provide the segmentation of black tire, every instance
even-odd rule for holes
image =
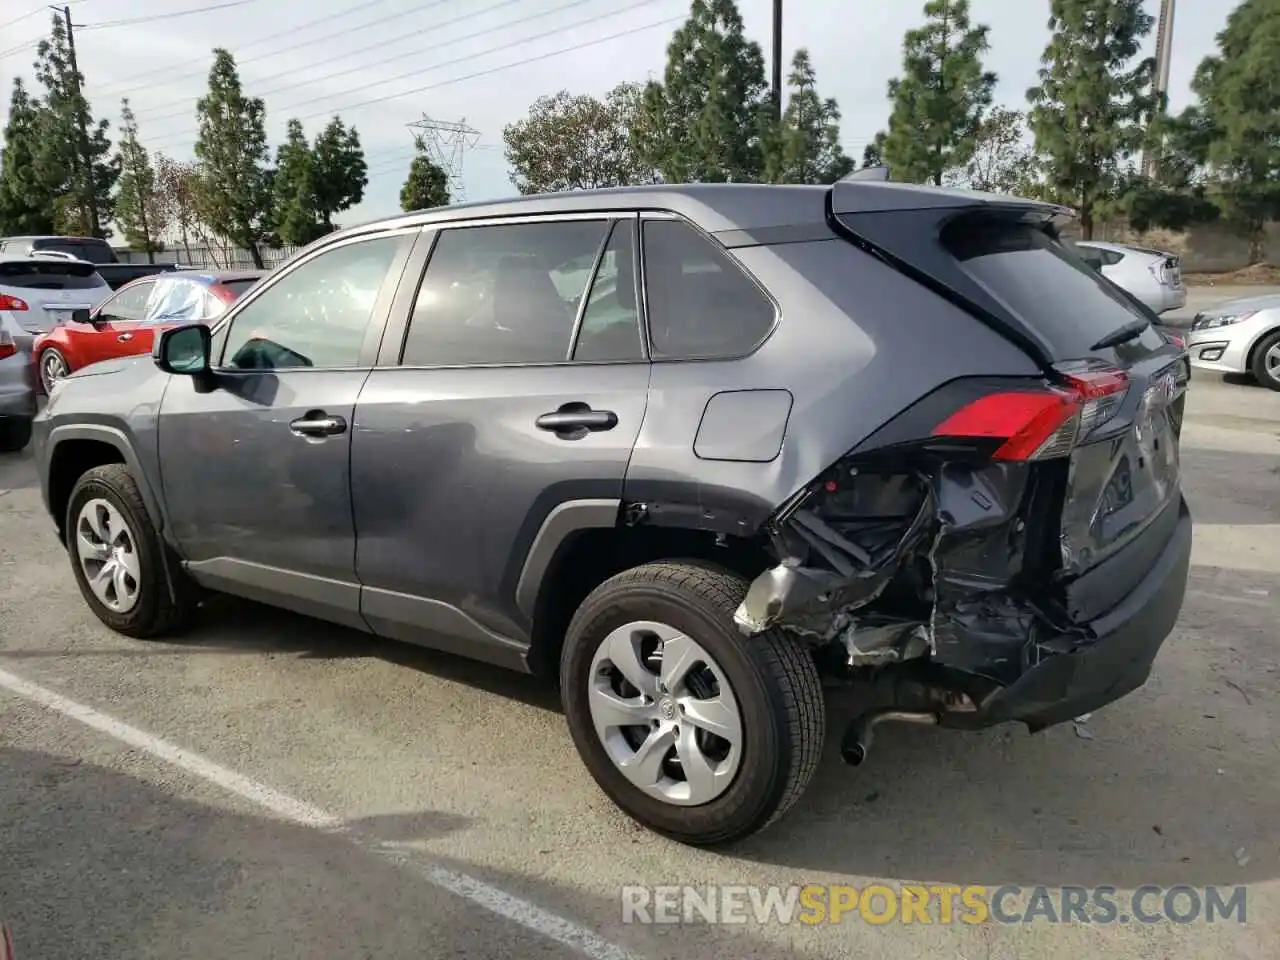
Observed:
[[[41,352],[38,370],[41,388],[47,396],[51,393],[49,380],[46,374],[46,366],[52,356],[56,356],[61,362],[63,371],[70,372],[70,366],[65,357],[60,351],[50,346]]]
[[[819,764],[825,733],[825,711],[820,677],[810,652],[800,643],[775,630],[747,638],[733,624],[733,613],[746,592],[747,582],[738,575],[692,561],[651,563],[623,572],[600,585],[582,602],[567,631],[561,659],[561,694],[570,732],[583,761],[601,789],[627,814],[646,827],[684,844],[707,845],[725,844],[758,832],[784,814],[801,796]],[[611,631],[627,622],[657,620],[686,633],[714,657],[732,687],[741,715],[743,734],[742,759],[732,784],[713,800],[697,806],[677,806],[645,793],[624,777],[603,747],[591,717],[587,694],[593,656]]]
[[[24,417],[14,417],[10,418],[0,418],[0,453],[16,453],[22,451],[29,444],[32,433],[32,420]]]
[[[111,464],[93,468],[79,478],[72,490],[66,516],[67,546],[76,582],[87,604],[105,625],[124,635],[140,639],[157,638],[178,632],[193,620],[198,604],[198,595],[194,585],[175,561],[153,525],[134,479],[123,464]],[[134,540],[141,572],[137,603],[124,614],[112,610],[101,602],[90,587],[76,549],[77,523],[82,507],[95,497],[105,499],[121,513]]]
[[[1274,391],[1280,391],[1280,368],[1268,369],[1266,359],[1268,351],[1280,344],[1280,329],[1266,336],[1255,346],[1252,365],[1252,373],[1259,383]]]

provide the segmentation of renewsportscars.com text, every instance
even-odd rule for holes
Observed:
[[[622,922],[634,924],[835,924],[849,922],[876,924],[1084,923],[1088,924],[1246,922],[1246,887],[1141,886],[1130,892],[1107,886],[1092,887],[916,885],[892,886],[877,884],[860,887],[841,885],[769,886],[735,885],[709,886],[629,886],[621,889]]]

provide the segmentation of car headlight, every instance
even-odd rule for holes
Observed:
[[[1233,315],[1209,316],[1201,316],[1196,318],[1192,325],[1192,330],[1204,330],[1217,328],[1235,324],[1248,319],[1254,315],[1256,310]]]

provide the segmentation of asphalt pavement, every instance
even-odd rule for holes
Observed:
[[[18,960],[375,957],[901,958],[1280,957],[1280,662],[1275,641],[1280,595],[1280,393],[1196,374],[1182,444],[1186,492],[1197,523],[1190,587],[1181,619],[1146,686],[1077,726],[1067,724],[1033,736],[1016,727],[971,734],[887,725],[866,764],[854,771],[838,762],[835,736],[810,791],[782,822],[730,851],[699,852],[659,839],[619,815],[589,779],[572,748],[553,691],[533,679],[243,603],[219,601],[181,643],[139,643],[110,633],[86,610],[44,513],[29,455],[0,458],[0,919],[14,930]],[[632,884],[866,884],[874,882],[1110,886],[1248,884],[1248,922],[1128,924],[906,924],[638,926],[621,922],[620,887]],[[850,705],[832,702],[832,719],[847,715]]]

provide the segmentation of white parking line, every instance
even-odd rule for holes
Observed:
[[[582,926],[543,909],[534,904],[466,874],[435,865],[419,863],[403,854],[396,844],[372,842],[348,832],[343,819],[222,766],[213,761],[0,668],[0,689],[38,704],[181,769],[296,824],[343,837],[363,849],[391,861],[431,883],[482,908],[596,960],[633,960],[632,955]]]

